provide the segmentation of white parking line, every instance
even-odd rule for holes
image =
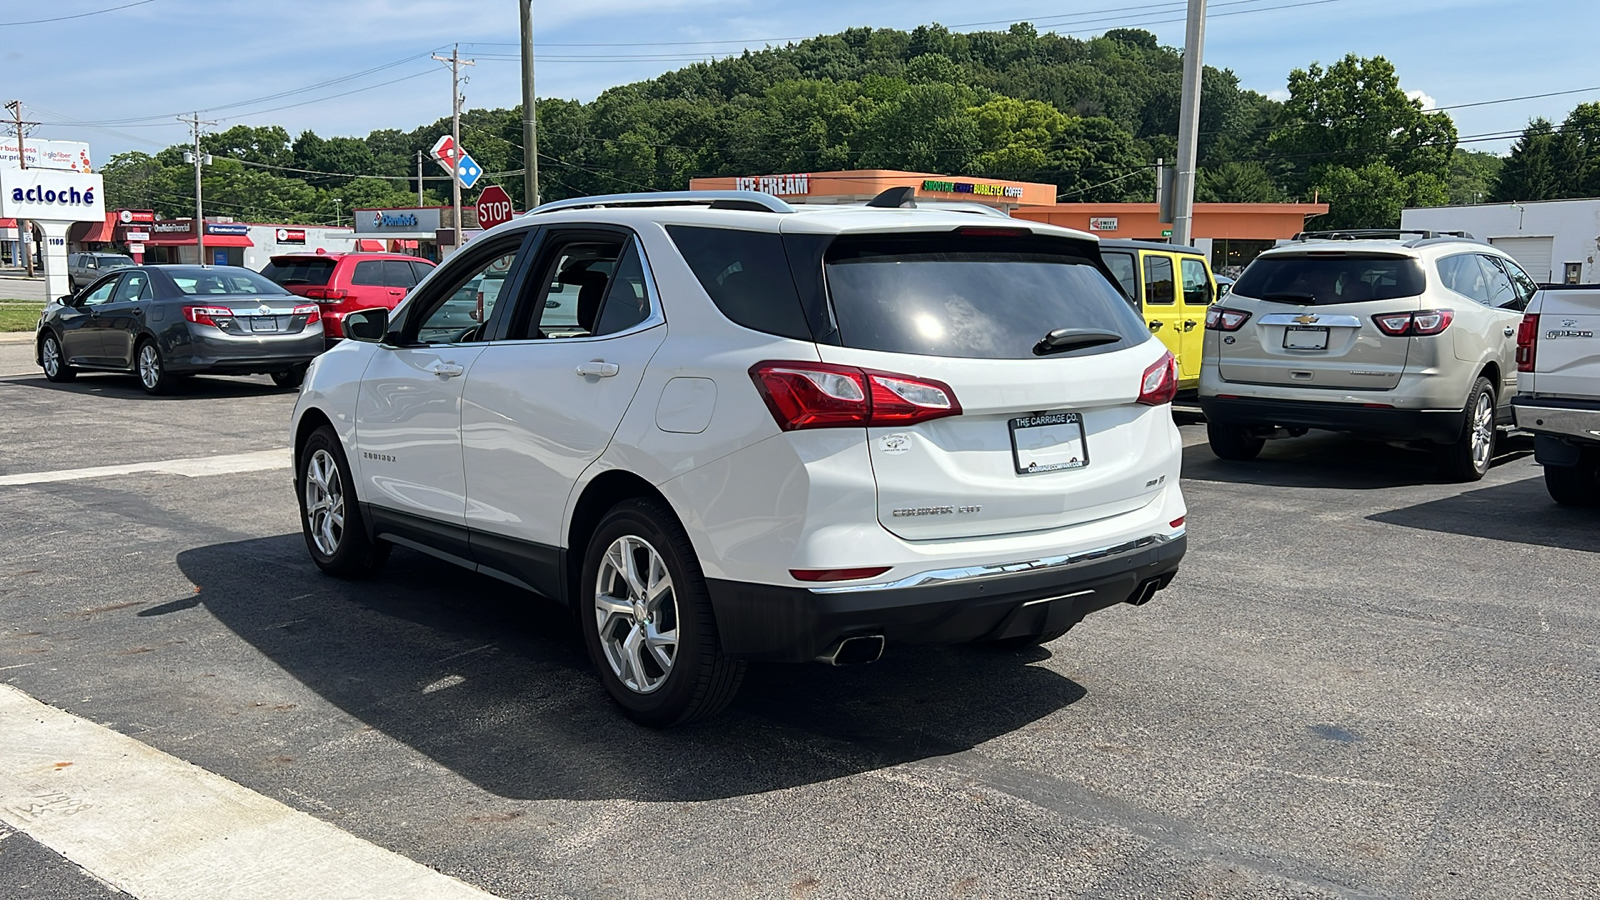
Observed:
[[[0,688],[0,821],[59,853],[93,875],[140,900],[282,900],[286,898],[383,898],[387,900],[490,900],[490,894],[358,838],[320,820],[106,728],[41,703],[10,686]]]
[[[198,477],[286,468],[291,464],[292,456],[288,447],[247,453],[51,471],[13,474],[0,476],[0,486],[40,484],[142,473],[154,473]]]

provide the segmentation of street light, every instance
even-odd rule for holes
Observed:
[[[336,205],[336,215],[334,224],[336,227],[340,225],[342,221],[342,198],[333,198]]]

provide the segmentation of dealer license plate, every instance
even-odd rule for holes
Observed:
[[[250,326],[252,332],[275,332],[278,330],[277,323],[277,317],[273,316],[256,316],[250,318]]]
[[[1313,327],[1287,326],[1285,331],[1283,345],[1285,349],[1324,350],[1328,345],[1329,328],[1324,327]]]
[[[1080,468],[1088,464],[1085,430],[1081,414],[1074,412],[1062,412],[1011,419],[1009,423],[1016,473],[1025,475]]]

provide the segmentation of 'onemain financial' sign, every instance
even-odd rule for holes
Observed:
[[[104,221],[105,216],[103,179],[101,175],[45,169],[0,169],[0,218],[23,218],[36,220],[73,222]]]

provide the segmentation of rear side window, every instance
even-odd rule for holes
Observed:
[[[401,260],[384,260],[383,265],[383,274],[385,285],[391,287],[396,287],[408,289],[416,285],[417,281],[407,261]]]
[[[840,237],[824,257],[827,283],[843,346],[890,352],[973,359],[1035,359],[1034,346],[1052,330],[1064,328],[1103,329],[1123,336],[1120,341],[1067,352],[1080,357],[1123,349],[1150,339],[1147,331],[1124,297],[1086,254],[1093,250],[1055,239],[921,234],[901,236]]]
[[[1170,305],[1176,302],[1175,284],[1172,260],[1166,256],[1148,255],[1144,260],[1146,291],[1145,301],[1147,305]]]
[[[796,291],[782,237],[775,233],[673,225],[666,228],[679,252],[722,314],[741,326],[765,333],[809,341],[813,338]]]
[[[1422,267],[1416,259],[1404,257],[1347,255],[1341,252],[1324,256],[1259,257],[1249,265],[1230,293],[1244,297],[1303,305],[1326,305],[1412,297],[1423,293],[1425,281]]]
[[[432,271],[433,266],[423,262],[411,259],[408,263],[412,270],[416,282],[419,283]]]
[[[276,283],[283,286],[307,285],[314,286],[323,286],[327,284],[335,265],[334,260],[317,258],[307,259],[296,259],[273,260],[262,270],[261,274]]]
[[[362,286],[387,286],[384,275],[382,261],[374,260],[357,262],[351,277],[351,284]]]
[[[1130,301],[1137,303],[1138,299],[1137,279],[1133,254],[1121,252],[1103,252],[1102,257],[1106,265],[1118,282]]]

